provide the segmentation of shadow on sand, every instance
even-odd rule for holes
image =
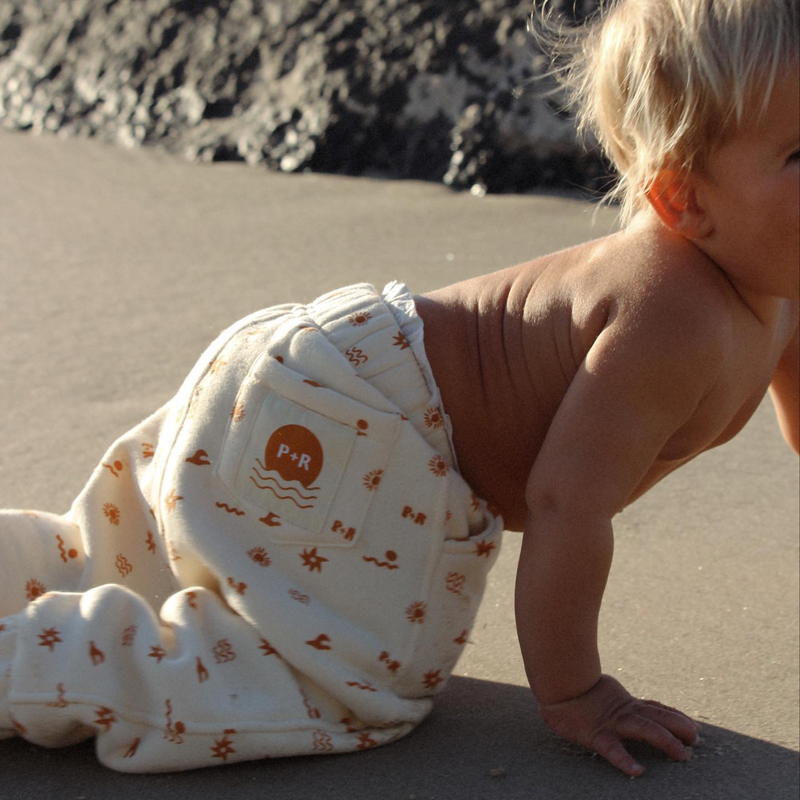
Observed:
[[[649,768],[646,776],[632,782],[591,755],[552,738],[539,720],[532,697],[524,687],[455,676],[437,702],[433,715],[410,736],[385,748],[350,755],[295,758],[253,762],[181,773],[131,776],[107,770],[96,761],[92,743],[56,750],[43,749],[20,740],[0,742],[0,800],[27,800],[32,797],[45,797],[49,800],[115,800],[163,798],[186,800],[202,797],[269,798],[273,800],[410,800],[494,800],[585,798],[608,800],[631,797],[664,800],[796,800],[800,788],[798,754],[786,748],[706,724],[692,763],[674,764],[644,746],[631,746],[637,757]]]

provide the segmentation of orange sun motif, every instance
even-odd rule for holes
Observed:
[[[447,590],[456,594],[459,594],[465,583],[465,576],[456,572],[449,572],[446,577],[446,586]]]
[[[446,476],[449,471],[449,466],[443,457],[439,455],[435,455],[428,461],[428,468],[433,475],[440,477]]]
[[[103,512],[104,514],[112,525],[118,526],[120,521],[120,512],[118,507],[112,503],[105,503],[103,506]]]
[[[31,579],[25,584],[26,594],[26,599],[30,602],[36,599],[46,593],[46,588],[42,583],[35,579]]]
[[[271,564],[271,560],[268,556],[267,551],[261,546],[252,548],[248,552],[248,556],[261,567],[267,567]]]
[[[420,600],[411,604],[406,608],[405,612],[408,619],[411,623],[424,624],[426,604]]]
[[[424,416],[425,424],[429,427],[435,429],[442,427],[444,420],[440,409],[436,407],[430,407],[425,410]]]
[[[304,549],[299,555],[303,562],[303,566],[307,567],[310,572],[316,571],[321,572],[323,563],[329,561],[327,558],[317,555],[317,548],[316,547],[309,549]]]
[[[383,473],[383,469],[377,469],[369,472],[363,477],[363,483],[366,488],[371,491],[377,488],[381,481]]]
[[[489,558],[491,552],[495,547],[495,542],[489,542],[485,540],[480,541],[476,542],[476,547],[475,554],[479,557],[483,556]]]
[[[363,312],[361,313],[352,314],[348,317],[348,321],[355,327],[364,326],[373,316],[368,312]]]

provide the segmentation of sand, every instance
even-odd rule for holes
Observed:
[[[613,213],[598,213],[578,197],[455,195],[439,185],[311,175],[278,175],[238,165],[195,166],[167,156],[109,148],[98,143],[0,132],[0,506],[65,511],[109,442],[171,396],[206,343],[229,322],[263,305],[310,298],[347,282],[403,279],[419,292],[603,234],[613,227]],[[223,793],[240,798],[367,800],[561,799],[794,800],[798,794],[798,461],[780,437],[767,402],[735,441],[678,471],[618,518],[616,555],[602,617],[601,648],[606,670],[624,680],[629,689],[678,706],[703,723],[703,741],[690,764],[673,764],[641,746],[635,751],[649,769],[644,778],[631,782],[594,758],[551,737],[539,721],[517,650],[511,599],[519,537],[508,533],[467,651],[430,719],[407,739],[366,754],[250,763],[173,775],[131,776],[110,772],[96,762],[91,744],[48,751],[19,740],[0,742],[0,799],[157,798],[186,799]]]

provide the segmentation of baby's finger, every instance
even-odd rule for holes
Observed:
[[[644,701],[644,705],[639,709],[639,713],[645,716],[665,728],[682,741],[686,745],[692,745],[696,743],[699,733],[699,726],[689,717],[676,709],[664,705],[655,701]]]
[[[627,751],[619,738],[608,732],[602,732],[595,737],[591,746],[593,750],[627,775],[631,777],[637,777],[644,773],[644,767],[637,762]]]
[[[656,748],[661,750],[672,759],[678,761],[685,761],[691,759],[691,750],[684,745],[681,740],[676,737],[666,728],[642,715],[637,713],[628,715],[619,720],[616,725],[616,733],[623,738],[646,742]]]

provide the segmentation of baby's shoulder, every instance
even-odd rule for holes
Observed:
[[[580,314],[603,320],[595,332],[598,337],[613,330],[613,339],[622,336],[656,344],[661,340],[675,347],[681,342],[691,347],[708,338],[724,343],[737,323],[730,285],[722,272],[695,246],[681,237],[671,236],[657,229],[626,231],[598,242],[582,265],[571,271],[571,295],[575,298],[574,309]]]
[[[616,294],[618,311],[630,318],[626,322],[654,335],[670,331],[690,337],[711,333],[723,338],[736,323],[734,292],[724,273],[696,246],[684,238],[659,228],[632,233],[615,244],[619,250],[608,255],[620,265],[616,273]]]

